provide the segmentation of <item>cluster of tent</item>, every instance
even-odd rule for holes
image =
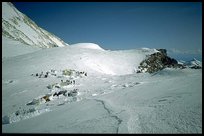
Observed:
[[[30,102],[25,105],[39,105],[39,104],[48,102],[52,100],[54,98],[52,97],[57,97],[59,98],[60,96],[69,97],[76,97],[78,93],[78,89],[74,89],[69,91],[67,90],[61,90],[57,92],[47,94],[41,97],[34,99]]]
[[[87,76],[87,73],[83,71],[84,72],[77,71],[70,69],[66,69],[62,71],[62,75],[69,76],[75,75],[78,76],[82,75]]]
[[[61,75],[64,76],[87,76],[87,72],[82,71],[82,72],[70,69],[66,69],[62,70],[62,71]],[[32,74],[31,76],[35,76],[41,78],[47,78],[49,76],[57,76],[57,71],[52,69],[50,71],[46,71],[44,74],[43,70],[41,73]]]
[[[48,102],[52,100],[53,98],[62,96],[67,97],[71,97],[75,98],[76,97],[78,93],[78,89],[68,90],[65,89],[65,87],[71,85],[75,85],[76,81],[74,80],[70,80],[66,79],[68,80],[61,80],[61,82],[60,83],[56,83],[48,85],[47,88],[53,93],[49,93],[43,96],[41,96],[37,98],[32,100],[31,102],[27,103],[27,105],[39,105],[39,104]],[[58,74],[66,77],[68,76],[77,77],[87,76],[87,73],[83,71],[83,72],[78,71],[70,69],[64,69],[63,71],[59,70],[63,73]],[[46,78],[50,76],[57,76],[58,73],[57,70],[51,69],[51,70],[44,72],[46,73],[41,72],[41,73],[32,74],[32,76],[35,76],[41,78]]]
[[[46,71],[44,74],[43,71],[39,74],[40,73],[33,74],[30,76],[35,76],[41,78],[47,78],[47,77],[52,75],[53,76],[57,76],[57,71],[55,70],[49,70],[51,71]]]

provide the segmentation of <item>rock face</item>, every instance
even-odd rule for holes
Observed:
[[[186,68],[183,65],[179,64],[178,64],[177,60],[174,59],[167,56],[167,52],[166,49],[156,49],[160,52],[157,52],[153,54],[147,56],[147,59],[143,60],[140,64],[139,69],[138,68],[137,73],[145,72],[152,73],[156,72],[163,69],[167,67],[180,68]]]

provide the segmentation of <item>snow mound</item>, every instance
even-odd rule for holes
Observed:
[[[16,76],[21,73],[22,75],[25,74],[25,69],[29,71],[28,75],[32,72],[46,71],[50,69],[57,69],[55,70],[64,69],[74,69],[78,71],[84,71],[88,73],[93,75],[98,74],[119,75],[123,75],[135,73],[141,61],[143,61],[146,57],[148,55],[155,53],[155,50],[153,49],[146,51],[139,49],[119,51],[110,51],[95,49],[81,48],[70,46],[59,48],[53,48],[42,50],[12,58],[9,62],[5,62],[5,66],[7,70],[3,73],[10,76],[14,72]],[[12,65],[19,66],[24,65],[23,69],[19,71],[18,68],[12,70],[12,72],[8,70],[10,62]],[[35,67],[36,64],[39,67]]]
[[[94,49],[99,50],[105,50],[103,49],[98,45],[93,43],[76,43],[78,44],[74,44],[71,46],[82,48]]]
[[[154,48],[152,49],[144,47],[140,49],[144,52],[155,52],[153,53],[160,52],[158,50]]]

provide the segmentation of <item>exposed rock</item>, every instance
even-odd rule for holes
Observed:
[[[163,54],[167,56],[167,50],[165,49],[156,49],[159,51]]]
[[[77,96],[78,92],[76,91],[79,89],[75,89],[70,92],[68,94],[69,97],[73,97]]]
[[[200,66],[195,65],[190,67],[192,69],[202,69],[202,67]]]
[[[180,68],[185,68],[182,64],[178,64],[177,60],[174,59],[167,56],[167,52],[166,49],[156,49],[160,52],[157,52],[153,54],[147,56],[147,58],[140,63],[139,70],[137,70],[137,73],[145,72],[152,73],[156,72],[163,69],[167,67]]]
[[[6,115],[7,116],[3,116],[2,119],[2,125],[5,124],[10,124],[10,117]]]
[[[42,98],[45,99],[46,102],[50,101],[50,99],[48,95],[46,95]]]
[[[55,95],[58,96],[63,94],[64,96],[68,96],[66,95],[67,91],[68,90],[61,90],[63,91],[56,92],[52,95],[55,96]]]

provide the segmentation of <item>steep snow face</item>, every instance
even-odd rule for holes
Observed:
[[[2,2],[2,35],[25,44],[42,48],[61,47],[68,45],[68,44],[61,40],[61,39],[37,26],[32,20],[22,13],[15,8],[12,3],[4,2]]]
[[[103,49],[98,45],[93,43],[79,43],[71,45],[72,46],[73,46],[81,48],[95,49],[98,50],[105,50]]]

